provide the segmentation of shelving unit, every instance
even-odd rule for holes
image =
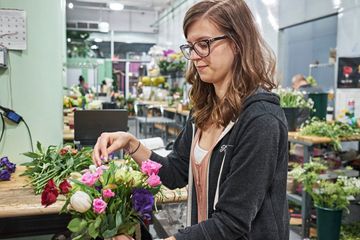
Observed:
[[[301,196],[295,194],[287,193],[288,199],[300,205],[301,205],[302,227],[302,238],[309,238],[310,232],[310,220],[311,200],[310,195],[303,191]],[[288,132],[288,139],[289,143],[295,143],[300,144],[304,146],[304,163],[309,162],[312,150],[314,145],[321,144],[329,144],[331,141],[331,139],[326,137],[308,136],[302,136],[295,132]],[[354,136],[345,139],[341,139],[342,142],[352,141],[356,141],[360,143],[360,136]],[[349,176],[354,176],[356,171],[349,171]],[[330,175],[326,177],[331,177]]]

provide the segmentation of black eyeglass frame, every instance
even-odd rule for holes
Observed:
[[[180,46],[180,50],[181,50],[185,58],[189,60],[191,59],[191,51],[194,50],[196,54],[200,57],[206,57],[210,55],[210,47],[211,43],[212,43],[219,40],[226,39],[227,37],[226,35],[222,35],[222,36],[215,37],[207,39],[197,41],[192,44],[185,44]],[[207,54],[205,55],[201,54],[196,50],[195,45],[199,43],[200,42],[205,42],[207,45]],[[190,49],[189,54],[189,56],[187,56],[186,52],[188,47]]]

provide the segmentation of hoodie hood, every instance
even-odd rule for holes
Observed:
[[[248,107],[252,104],[258,102],[263,101],[267,102],[280,106],[280,99],[278,95],[274,93],[261,89],[260,89],[250,96],[245,100],[243,109],[245,110]]]

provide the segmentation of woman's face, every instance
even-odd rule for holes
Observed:
[[[210,54],[206,57],[202,57],[198,56],[194,50],[191,51],[191,59],[198,72],[202,81],[214,84],[215,87],[219,86],[219,87],[223,86],[223,88],[227,87],[232,77],[232,64],[234,60],[234,51],[230,41],[227,37],[224,39],[218,40],[210,43]],[[187,40],[190,45],[196,42],[201,40],[205,40],[225,35],[221,32],[220,32],[213,23],[206,19],[199,19],[190,25],[187,32]]]

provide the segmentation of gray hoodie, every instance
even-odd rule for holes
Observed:
[[[208,174],[208,220],[197,223],[196,191],[192,183],[192,176],[189,166],[190,151],[192,139],[196,130],[193,123],[193,119],[189,119],[186,125],[175,141],[173,151],[166,157],[162,157],[153,152],[149,158],[162,164],[159,175],[164,185],[171,189],[183,187],[189,183],[191,189],[188,204],[190,214],[191,226],[181,229],[175,236],[177,240],[189,239],[194,240],[235,240],[239,239],[258,240],[289,240],[289,232],[288,228],[289,220],[286,187],[288,160],[288,148],[287,125],[284,113],[279,104],[279,99],[277,95],[262,91],[254,94],[245,101],[243,110],[233,126],[215,147],[210,159]]]

